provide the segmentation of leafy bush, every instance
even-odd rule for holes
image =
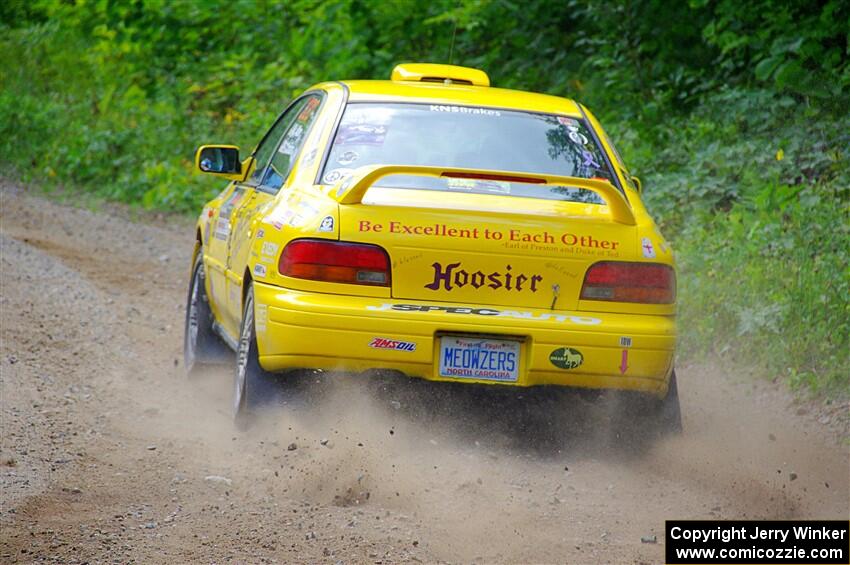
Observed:
[[[621,137],[624,153],[644,175],[647,204],[675,243],[679,260],[680,310],[682,350],[686,356],[722,356],[768,369],[774,375],[786,375],[796,386],[846,394],[850,384],[845,364],[850,357],[850,170],[848,115],[831,116],[827,110],[797,102],[786,94],[750,88],[725,88],[704,97],[701,105],[688,115],[672,119],[650,133],[654,138],[626,128]]]

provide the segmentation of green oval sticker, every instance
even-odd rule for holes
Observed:
[[[555,350],[550,353],[549,360],[555,366],[564,369],[573,369],[579,367],[583,362],[583,355],[576,349],[563,347]]]

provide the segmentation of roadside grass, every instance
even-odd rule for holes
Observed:
[[[850,310],[847,299],[850,288],[847,264],[847,213],[825,205],[796,206],[775,223],[760,223],[752,211],[738,209],[694,227],[677,239],[681,293],[680,320],[681,350],[686,357],[705,359],[718,356],[763,368],[768,378],[783,376],[793,388],[830,396],[848,396],[848,336],[850,332]],[[822,228],[827,224],[841,226],[845,228],[833,231]],[[813,223],[811,215],[818,215]]]
[[[680,350],[683,358],[708,360],[717,356],[764,370],[769,378],[781,375],[795,390],[831,397],[850,398],[850,133],[850,118],[845,112],[817,109],[765,91],[727,89],[709,97],[687,117],[673,118],[657,129],[640,129],[633,124],[614,124],[627,159],[637,174],[644,176],[647,204],[676,250],[679,267],[679,314]]]

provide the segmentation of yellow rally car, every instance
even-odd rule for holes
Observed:
[[[233,408],[238,419],[263,401],[281,372],[297,368],[361,370],[388,369],[428,380],[515,387],[546,385],[636,391],[653,400],[646,403],[648,414],[669,429],[681,428],[673,361],[675,341],[675,275],[673,253],[640,200],[640,182],[630,175],[606,134],[587,108],[569,99],[489,87],[489,77],[480,70],[448,65],[410,64],[395,67],[390,81],[326,82],[309,89],[285,109],[251,155],[242,161],[236,146],[204,145],[195,155],[199,170],[233,181],[200,213],[186,317],[185,360],[189,372],[218,358],[222,340],[237,353]]]

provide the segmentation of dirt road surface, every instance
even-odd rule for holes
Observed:
[[[532,395],[508,402],[500,397],[456,400],[453,391],[408,385],[400,379],[314,376],[303,377],[317,382],[307,398],[269,413],[249,432],[236,432],[229,417],[231,373],[226,367],[190,382],[184,377],[182,363],[183,316],[192,238],[191,221],[143,216],[116,207],[94,211],[27,194],[23,186],[6,181],[0,189],[0,306],[2,330],[0,349],[0,563],[315,563],[482,562],[655,563],[663,561],[665,518],[847,518],[850,471],[846,405],[800,404],[778,384],[709,366],[680,366],[679,374],[685,429],[684,436],[649,444],[617,442],[607,405],[579,397],[553,400]],[[654,535],[658,543],[641,543]]]

